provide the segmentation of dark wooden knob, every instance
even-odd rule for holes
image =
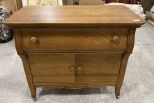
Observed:
[[[31,37],[30,39],[32,43],[36,43],[38,41],[37,37]]]
[[[117,36],[113,36],[113,42],[115,42],[119,41],[119,37]]]
[[[82,67],[80,65],[77,69],[78,72],[81,72],[82,71]]]
[[[69,69],[70,71],[74,71],[75,70],[74,66],[70,66]]]

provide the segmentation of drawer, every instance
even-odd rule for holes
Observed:
[[[127,42],[127,40],[128,28],[68,28],[70,29],[65,28],[55,29],[53,28],[49,29],[45,28],[42,28],[38,29],[21,29],[23,42],[23,47],[26,52],[80,52],[103,51],[120,52],[124,52],[126,48]]]
[[[29,54],[29,56],[28,56],[30,64],[32,76],[33,76],[33,80],[34,82],[38,82],[42,83],[40,82],[46,83],[53,82],[53,83],[55,82],[60,83],[58,82],[64,83],[68,83],[72,82],[71,83],[75,81],[75,74],[73,66],[75,65],[74,57],[75,59],[74,55],[60,54],[52,54],[54,55],[46,54]]]
[[[121,62],[122,54],[113,54],[107,53],[109,54],[80,54],[76,55],[76,80],[79,82],[109,82],[116,83],[119,72]]]

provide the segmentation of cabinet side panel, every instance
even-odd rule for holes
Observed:
[[[14,29],[13,32],[14,30],[15,37],[15,41],[16,49],[18,54],[21,58],[23,63],[25,73],[28,84],[29,87],[31,92],[31,96],[35,98],[36,96],[36,89],[33,83],[33,81],[31,73],[29,64],[28,60],[28,56],[24,53],[23,49],[22,38],[22,32],[21,34],[20,29]]]
[[[120,94],[120,90],[123,83],[125,73],[128,61],[130,54],[131,54],[134,47],[135,36],[135,32],[136,28],[131,28],[133,27],[129,28],[128,34],[127,37],[127,44],[126,53],[123,54],[123,56],[121,60],[121,65],[120,66],[118,80],[115,88],[115,92],[117,99]]]

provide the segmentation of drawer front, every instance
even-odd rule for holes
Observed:
[[[80,54],[76,55],[76,80],[79,82],[105,82],[116,83],[119,72],[120,66],[122,55],[123,54]]]
[[[33,78],[34,82],[43,82],[47,83],[51,82],[55,82],[59,83],[60,82],[64,83],[68,83],[72,82],[71,83],[75,81],[75,69],[73,68],[75,64],[74,61],[74,57],[75,59],[74,55],[60,54],[29,54],[28,58],[29,58],[30,65],[31,69],[31,71]]]
[[[77,29],[79,28],[60,29],[56,29],[50,28],[52,29],[43,28],[45,29],[21,29],[22,33],[23,41],[23,47],[26,52],[82,52],[99,51],[103,51],[124,52],[126,48],[127,42],[127,40],[128,28],[83,28]]]

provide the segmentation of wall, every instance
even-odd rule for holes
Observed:
[[[81,5],[100,5],[104,4],[104,1],[102,0],[80,0],[79,3]]]
[[[10,9],[8,10],[13,11],[13,7],[14,9],[12,0],[2,0],[1,4],[7,9]]]
[[[80,5],[101,5],[101,4],[104,4],[104,0],[76,0],[76,1],[79,1],[79,3]],[[67,3],[68,5],[73,5],[73,0],[67,0]],[[74,0],[75,1],[75,0]]]
[[[22,0],[23,6],[26,6],[27,4],[27,0]],[[61,5],[63,5],[62,0],[58,0],[58,4]]]

